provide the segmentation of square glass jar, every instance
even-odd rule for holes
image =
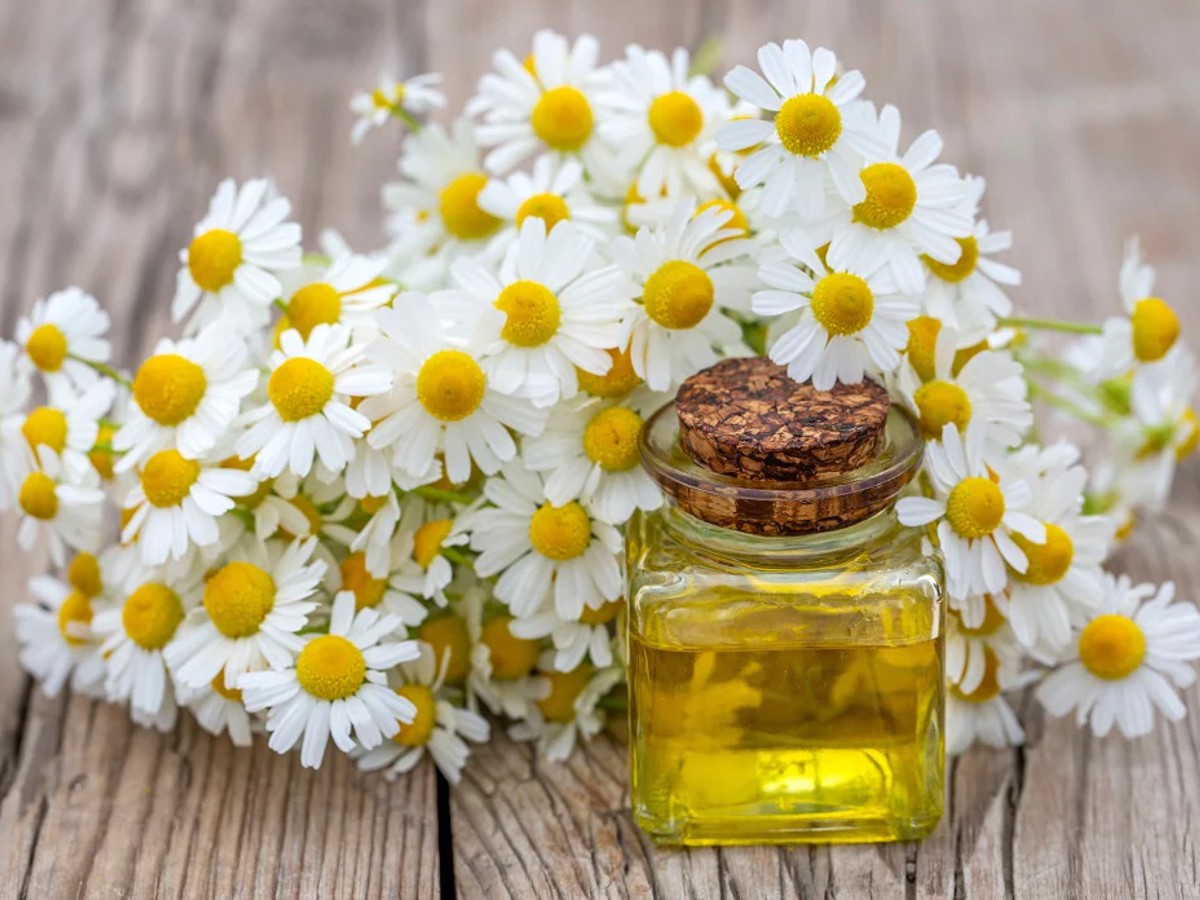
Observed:
[[[921,461],[922,442],[912,417],[894,408],[888,415],[882,451],[866,466],[803,486],[749,486],[697,465],[679,446],[676,411],[670,405],[649,420],[642,440],[643,461],[668,498],[662,509],[636,515],[627,530],[630,733],[633,817],[658,843],[690,845],[911,840],[930,834],[943,810],[944,619],[943,574],[938,558],[923,545],[921,532],[900,526],[890,507]],[[777,521],[812,525],[807,534],[761,534]]]

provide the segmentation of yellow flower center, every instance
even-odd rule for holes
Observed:
[[[706,272],[693,263],[682,260],[671,260],[662,265],[646,280],[643,291],[643,300],[647,313],[654,322],[667,329],[686,329],[694,327],[706,317],[714,304],[714,287],[711,279]]]
[[[217,694],[227,700],[240,704],[243,700],[242,691],[235,687],[227,687],[225,681],[225,673],[223,668],[212,680],[210,684],[212,690]]]
[[[359,508],[368,515],[373,515],[381,509],[387,503],[388,494],[377,496],[368,496],[361,498],[358,502]]]
[[[565,561],[579,556],[585,552],[590,542],[590,521],[586,513],[578,502],[572,501],[562,506],[554,506],[546,502],[532,516],[529,528],[529,537],[534,550],[547,558],[559,561]]]
[[[914,209],[917,199],[916,185],[909,173],[900,165],[895,163],[875,163],[862,169],[860,176],[867,193],[866,198],[854,206],[854,220],[872,228],[883,230],[895,227],[906,220]]]
[[[142,649],[149,651],[160,650],[170,641],[184,617],[183,605],[178,595],[164,584],[148,581],[133,591],[125,601],[122,611],[122,624],[127,636]]]
[[[717,154],[715,153],[708,158],[707,167],[714,176],[728,197],[736,201],[742,192],[733,175],[725,171]]]
[[[41,445],[48,446],[60,455],[66,447],[67,433],[67,416],[57,408],[42,406],[31,411],[22,424],[21,431],[31,448],[35,449]]]
[[[775,118],[776,131],[784,148],[794,155],[810,157],[817,157],[831,149],[842,133],[842,118],[836,105],[824,95],[809,93],[791,97],[783,103]]]
[[[720,228],[724,229],[733,229],[744,235],[749,232],[749,222],[744,212],[734,202],[721,198],[713,198],[702,203],[697,207],[693,215],[693,219],[706,210],[714,208],[731,212],[732,214]],[[725,238],[716,242],[712,246],[722,243],[733,238]]]
[[[501,331],[501,337],[511,344],[522,347],[534,347],[545,343],[557,333],[561,320],[561,310],[556,295],[540,283],[528,280],[521,280],[504,287],[493,306],[506,314],[506,322]]]
[[[623,598],[603,603],[599,608],[593,608],[585,605],[579,620],[581,624],[592,626],[604,625],[614,620],[626,604]]]
[[[381,86],[372,90],[371,99],[374,106],[385,111],[392,112],[402,107],[406,87],[401,83],[393,83],[390,96]]]
[[[22,510],[31,517],[43,520],[55,519],[58,509],[58,501],[55,482],[51,477],[40,471],[33,471],[25,478],[19,492],[19,504]]]
[[[242,260],[242,244],[238,235],[223,229],[213,229],[194,238],[189,245],[187,264],[193,280],[204,292],[217,292],[232,282],[236,271]]]
[[[568,152],[578,150],[589,138],[593,129],[593,114],[588,100],[578,89],[565,85],[550,89],[543,94],[534,107],[531,118],[531,125],[538,138],[548,146],[556,150]]]
[[[499,680],[514,680],[527,676],[536,665],[540,650],[539,641],[520,638],[513,636],[509,627],[513,617],[501,615],[495,618],[483,627],[480,637],[480,642],[489,648],[493,677]]]
[[[77,637],[72,626],[74,622],[84,626],[89,625],[92,620],[93,612],[90,600],[85,594],[78,590],[73,590],[64,599],[58,610],[57,621],[60,634],[67,645],[78,646],[88,642],[84,639]]]
[[[870,323],[873,315],[874,301],[873,293],[864,279],[851,273],[830,273],[821,278],[814,287],[811,299],[811,309],[817,321],[831,336],[856,334]]]
[[[1139,668],[1145,655],[1146,649],[1145,635],[1139,626],[1130,618],[1117,614],[1103,614],[1090,621],[1080,635],[1078,647],[1081,661],[1087,670],[1097,677],[1106,680],[1119,680],[1127,677]]]
[[[991,700],[1000,694],[1000,689],[998,677],[999,663],[998,657],[990,647],[985,647],[985,672],[978,686],[971,692],[965,693],[956,686],[952,686],[951,690],[961,700],[972,703],[983,703]]]
[[[288,304],[287,315],[290,326],[298,330],[306,340],[314,327],[320,324],[334,324],[339,320],[341,309],[341,296],[332,285],[322,282],[316,282],[302,287],[294,293]]]
[[[175,426],[186,420],[195,410],[204,396],[207,386],[206,374],[199,365],[177,354],[161,354],[149,357],[138,369],[133,382],[133,392],[134,398],[142,412],[157,423],[166,426]]]
[[[477,240],[489,236],[501,225],[500,220],[480,208],[477,201],[478,195],[488,181],[487,176],[480,172],[467,172],[455,178],[440,191],[439,198],[439,210],[446,231],[455,237],[464,240]]]
[[[1020,577],[1026,582],[1039,585],[1047,585],[1056,583],[1064,577],[1072,564],[1074,553],[1073,543],[1069,534],[1057,524],[1046,522],[1045,526],[1046,532],[1046,541],[1041,544],[1035,544],[1019,534],[1014,534],[1013,539],[1025,553],[1028,559],[1028,570]]]
[[[418,638],[430,645],[439,668],[447,656],[445,682],[452,684],[461,683],[470,671],[470,636],[464,620],[457,615],[448,614],[425,620],[418,632]]]
[[[111,449],[111,444],[116,428],[112,425],[101,424],[98,430],[95,448],[88,455],[89,460],[100,476],[105,480],[112,480],[114,473],[114,454]]]
[[[486,378],[479,364],[465,352],[457,350],[442,350],[430,356],[423,364],[418,374],[416,385],[418,399],[429,414],[443,421],[459,421],[473,414],[483,401],[486,385]]]
[[[919,387],[914,394],[914,401],[918,408],[921,429],[925,439],[940,439],[943,427],[947,424],[953,424],[962,432],[970,420],[972,408],[966,392],[959,385],[943,380],[933,380]]]
[[[26,343],[26,351],[37,368],[46,372],[55,372],[59,370],[67,356],[68,348],[66,337],[57,326],[47,323],[39,326],[32,331]]]
[[[628,346],[622,350],[612,348],[607,351],[613,363],[605,374],[599,375],[577,368],[578,383],[581,390],[593,396],[608,398],[618,398],[626,396],[641,383],[641,379],[633,369],[631,347]]]
[[[300,685],[309,694],[323,700],[332,701],[348,698],[357,692],[366,679],[366,664],[362,652],[349,640],[339,635],[327,634],[315,638],[304,647],[296,662],[296,674]]]
[[[319,413],[334,394],[334,375],[323,365],[307,357],[294,357],[286,360],[273,371],[268,382],[267,392],[270,400],[283,420],[290,422],[299,421]]]
[[[544,718],[549,722],[568,723],[575,719],[575,702],[588,683],[593,673],[593,667],[586,663],[569,672],[543,672],[539,674],[550,682],[550,692],[547,697],[536,702]]]
[[[97,559],[92,553],[81,552],[75,555],[68,567],[67,574],[68,583],[76,590],[89,597],[99,596],[103,588],[100,567]]]
[[[951,492],[947,502],[947,519],[958,534],[967,539],[981,538],[991,534],[1000,525],[1006,510],[1003,494],[997,485],[989,478],[979,477],[969,477],[960,482]]]
[[[584,449],[589,459],[606,471],[625,471],[638,464],[638,443],[644,422],[636,412],[622,407],[612,407],[596,414],[586,425],[583,436]]]
[[[141,482],[146,498],[153,506],[161,508],[178,506],[189,494],[191,488],[200,475],[200,466],[197,461],[184,458],[177,450],[170,449],[157,452],[147,460],[141,474]]]
[[[227,564],[209,578],[205,587],[203,603],[216,629],[228,638],[245,638],[257,633],[262,623],[274,607],[276,588],[272,577],[256,565],[242,561],[235,561]]]
[[[539,193],[531,196],[521,203],[515,217],[515,222],[518,228],[530,217],[541,218],[545,224],[545,229],[548,234],[558,222],[570,219],[569,209],[562,197],[551,193]]]
[[[364,552],[359,551],[349,554],[340,564],[342,583],[342,590],[349,590],[354,594],[356,609],[360,610],[367,607],[375,607],[380,603],[387,589],[387,580],[373,577],[367,569]]]
[[[650,105],[648,112],[648,121],[658,143],[676,147],[687,145],[695,139],[703,127],[703,114],[698,104],[687,93],[680,91],[671,91],[655,98]]]
[[[1141,362],[1154,362],[1165,356],[1175,343],[1180,333],[1180,323],[1174,310],[1162,299],[1155,297],[1148,297],[1137,301],[1132,316],[1133,345],[1135,354]]]
[[[418,528],[414,535],[412,556],[421,568],[428,569],[440,552],[442,545],[452,528],[453,522],[448,518],[428,521]]]
[[[955,239],[960,246],[961,252],[959,260],[952,264],[943,263],[923,254],[922,259],[937,278],[950,283],[960,283],[974,272],[979,256],[978,244],[974,235]]]
[[[407,684],[395,689],[395,693],[409,700],[416,708],[413,720],[409,723],[399,722],[399,730],[392,740],[397,744],[410,747],[426,745],[431,737],[436,723],[436,698],[433,692],[428,686],[420,684]]]
[[[907,325],[909,336],[906,351],[910,365],[922,381],[930,381],[936,375],[935,356],[936,339],[942,327],[940,320],[925,314],[908,321]]]

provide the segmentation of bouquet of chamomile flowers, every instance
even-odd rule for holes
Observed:
[[[864,100],[865,77],[800,39],[761,47],[756,67],[736,66],[719,84],[691,68],[688,52],[627,47],[620,59],[601,65],[596,41],[540,31],[527,55],[500,50],[461,116],[445,126],[424,121],[444,104],[436,76],[389,80],[353,99],[355,141],[385,124],[405,131],[397,181],[383,187],[390,241],[359,253],[330,231],[306,247],[287,200],[266,180],[221,183],[182,253],[170,311],[180,330],[128,370],[111,359],[107,316],[94,298],[74,286],[38,301],[0,350],[0,506],[18,514],[20,547],[46,546],[54,572],[34,578],[16,614],[20,659],[51,696],[65,687],[127,706],[135,722],[169,730],[183,706],[206,729],[244,745],[265,731],[271,748],[318,767],[332,744],[365,768],[404,773],[427,752],[451,782],[495,726],[561,760],[622,707],[623,523],[663,501],[637,460],[642,425],[686,377],[727,355],[764,353],[819,389],[872,377],[918,418],[929,448],[921,477],[896,511],[943,553],[948,573],[948,747],[1015,744],[1024,737],[1004,693],[1029,686],[1050,713],[1135,737],[1152,729],[1155,711],[1178,721],[1200,651],[1200,612],[1169,585],[1134,584],[1101,568],[1113,544],[1168,495],[1177,462],[1197,447],[1194,362],[1135,242],[1128,246],[1111,318],[1098,325],[1023,318],[1012,311],[1019,273],[1001,259],[1012,239],[980,217],[985,182],[944,162],[936,131],[903,142],[899,110]],[[1033,400],[1079,419],[1096,433],[1092,475],[1070,442],[1039,443]],[[1067,333],[1073,343],[1047,354],[1036,338]]]

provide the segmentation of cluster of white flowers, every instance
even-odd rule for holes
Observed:
[[[426,750],[452,781],[497,714],[552,758],[563,758],[622,704],[623,523],[662,500],[637,460],[643,422],[687,376],[727,355],[762,352],[819,388],[874,377],[915,414],[929,443],[923,479],[898,513],[942,548],[949,572],[950,749],[1022,738],[1002,692],[1035,682],[1048,710],[1136,736],[1151,728],[1153,707],[1175,720],[1200,647],[1200,614],[1170,587],[1132,586],[1101,571],[1113,538],[1165,497],[1176,462],[1197,444],[1192,365],[1170,306],[1150,295],[1152,276],[1133,249],[1120,278],[1126,314],[1095,328],[1011,317],[1016,271],[991,257],[1011,244],[978,216],[984,182],[938,160],[943,144],[932,130],[902,148],[899,112],[863,101],[864,77],[798,40],[761,47],[756,70],[739,65],[719,84],[690,69],[688,55],[628,47],[623,58],[600,66],[596,41],[539,32],[527,57],[500,50],[462,117],[447,128],[419,120],[445,103],[432,76],[381,84],[353,101],[356,140],[386,121],[408,126],[397,182],[384,188],[392,239],[378,251],[359,255],[330,233],[306,256],[288,203],[268,181],[222,182],[182,256],[171,312],[182,329],[129,374],[111,366],[107,314],[77,287],[39,301],[0,350],[0,507],[19,510],[21,547],[45,540],[58,574],[36,578],[17,615],[21,660],[51,695],[64,686],[126,704],[136,721],[169,729],[182,705],[207,729],[244,744],[260,729],[279,753],[299,746],[304,765],[320,765],[330,739],[364,768],[406,772]],[[1073,445],[1034,445],[1032,399],[1041,398],[1115,434],[1113,462],[1091,483]],[[1038,328],[1096,333],[1060,358],[1040,355],[1030,337]],[[120,509],[119,525],[101,513],[106,496]]]

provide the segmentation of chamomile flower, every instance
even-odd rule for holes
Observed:
[[[982,677],[973,688],[952,685],[946,694],[946,754],[959,756],[977,742],[998,749],[1021,744],[1024,740],[1024,733],[1015,714],[1003,696],[1003,692],[1023,687],[1037,676],[1033,673],[1023,674],[1012,664],[989,652]]]
[[[520,162],[540,149],[558,156],[579,156],[589,173],[612,168],[595,128],[601,112],[596,105],[596,91],[605,81],[605,73],[596,67],[599,45],[592,35],[582,35],[573,42],[545,28],[534,34],[531,54],[524,63],[508,50],[500,49],[492,56],[496,72],[483,75],[476,94],[466,105],[466,114],[483,118],[475,133],[480,143],[492,148],[484,162],[489,170],[503,175]]]
[[[219,537],[217,519],[235,507],[235,497],[248,495],[258,487],[258,479],[247,472],[206,461],[187,459],[177,449],[167,449],[156,452],[147,459],[138,474],[139,480],[130,490],[123,504],[129,518],[122,527],[121,540],[126,543],[137,541],[143,564],[149,567],[160,565],[170,559],[182,559],[191,546],[205,547],[215,543]]]
[[[412,641],[381,643],[381,639],[395,631],[397,621],[367,608],[355,613],[354,595],[343,591],[334,600],[328,634],[310,635],[291,666],[283,670],[252,672],[243,675],[237,680],[248,712],[268,711],[266,726],[270,749],[283,754],[301,742],[301,765],[311,768],[319,768],[331,735],[337,747],[348,754],[357,744],[368,751],[397,734],[400,726],[416,719],[416,705],[387,686],[386,670],[418,656],[418,645]]]
[[[1133,585],[1127,576],[1106,576],[1097,608],[1082,625],[1074,628],[1073,641],[1060,667],[1044,679],[1036,695],[1051,714],[1062,717],[1073,710],[1078,725],[1090,724],[1093,734],[1104,737],[1115,724],[1126,737],[1138,737],[1151,732],[1156,707],[1170,722],[1182,719],[1186,708],[1173,688],[1189,687],[1195,680],[1195,671],[1189,663],[1200,657],[1200,612],[1189,602],[1175,602],[1175,585],[1169,581],[1157,589],[1151,584]]]
[[[1046,542],[1046,529],[1040,521],[1023,511],[1033,499],[1030,484],[990,470],[983,458],[985,436],[982,429],[968,429],[965,440],[951,423],[944,427],[941,442],[927,447],[926,469],[934,490],[934,497],[905,497],[895,507],[902,524],[919,527],[938,522],[937,533],[946,562],[948,591],[955,602],[974,594],[999,594],[1009,582],[1007,565],[1020,575],[1029,571],[1029,558],[1013,538],[1018,536],[1036,544]]]
[[[591,264],[594,242],[567,222],[546,233],[546,222],[534,216],[523,223],[514,250],[497,272],[468,257],[458,259],[450,271],[458,288],[438,293],[431,298],[441,313],[462,332],[472,329],[484,355],[483,366],[490,384],[502,393],[530,398],[537,407],[547,407],[578,391],[576,368],[602,375],[612,363],[606,349],[617,344],[621,320],[630,305],[620,271],[613,265],[597,268]]]
[[[286,469],[303,478],[311,469],[316,456],[330,472],[340,471],[355,454],[354,440],[363,436],[372,421],[349,405],[349,398],[383,394],[390,386],[390,376],[383,370],[357,365],[362,354],[362,346],[348,345],[349,333],[343,326],[316,325],[306,340],[293,328],[280,335],[280,349],[271,354],[267,393],[268,402],[242,417],[249,428],[236,443],[236,452],[243,458],[255,453],[254,472],[261,477],[275,477]]]
[[[555,650],[552,667],[558,672],[569,672],[588,661],[598,667],[603,668],[613,664],[612,646],[615,638],[608,627],[625,607],[624,598],[605,602],[599,608],[585,607],[577,620],[566,620],[559,617],[553,608],[545,608],[512,622],[509,627],[516,637],[534,640],[551,637]]]
[[[642,416],[633,409],[596,398],[584,397],[558,405],[552,412],[545,431],[538,437],[523,441],[523,458],[529,470],[546,473],[545,490],[547,499],[557,506],[578,499],[601,520],[615,525],[624,524],[636,509],[653,510],[662,504],[661,492],[639,463],[638,442],[645,424]]]
[[[264,179],[248,180],[239,188],[231,178],[220,182],[206,216],[196,225],[191,243],[179,254],[183,266],[179,271],[170,313],[176,322],[191,315],[189,327],[194,329],[221,318],[239,331],[264,325],[269,317],[270,304],[280,296],[281,286],[277,274],[300,265],[300,225],[285,221],[292,209],[287,199],[278,195],[272,183]]]
[[[476,511],[470,519],[471,548],[481,552],[474,569],[482,577],[499,575],[494,594],[518,617],[531,613],[552,597],[555,609],[563,619],[578,620],[585,607],[596,609],[621,595],[621,569],[616,557],[621,548],[621,536],[614,528],[590,516],[576,500],[557,506],[546,498],[542,477],[517,462],[506,465],[501,476],[487,481],[483,495],[493,505]]]
[[[654,391],[664,391],[718,359],[715,347],[733,347],[741,343],[741,327],[726,311],[747,312],[751,293],[756,283],[754,269],[746,259],[753,245],[730,226],[731,212],[713,207],[694,215],[694,203],[680,201],[666,226],[656,229],[641,228],[634,238],[618,237],[610,247],[611,256],[631,280],[640,300],[626,319],[620,339],[611,346],[629,348],[633,371]]]
[[[689,191],[704,197],[720,193],[720,184],[707,159],[716,130],[731,117],[728,97],[704,75],[689,75],[690,53],[678,47],[669,59],[662,53],[633,44],[626,47],[626,57],[610,66],[610,83],[600,95],[609,112],[598,128],[602,137],[615,150],[618,163],[624,170],[637,170],[636,192],[643,197],[657,197],[661,192],[674,198]]]
[[[392,392],[365,400],[358,410],[374,423],[366,439],[375,449],[392,448],[394,465],[415,478],[427,474],[440,452],[444,458],[445,474],[453,483],[463,483],[470,477],[472,461],[486,474],[493,474],[518,452],[509,428],[523,434],[537,434],[543,429],[548,412],[535,408],[529,401],[497,392],[478,357],[448,334],[428,298],[412,291],[399,296],[392,309],[376,313],[383,336],[368,347],[368,358],[389,368],[396,378]]]
[[[365,552],[353,551],[342,558],[338,566],[340,581],[339,591],[353,593],[356,609],[373,608],[394,618],[397,622],[397,633],[402,636],[407,634],[408,629],[421,624],[427,616],[427,610],[414,593],[399,572],[389,571],[378,577],[367,568]]]
[[[413,117],[424,115],[433,109],[445,106],[445,97],[437,87],[442,81],[441,74],[429,73],[416,76],[402,81],[385,74],[381,75],[376,87],[372,91],[356,93],[350,101],[350,109],[357,116],[351,132],[352,143],[359,144],[370,129],[380,127],[394,117],[413,125]]]
[[[501,613],[484,618],[484,605],[478,591],[465,595],[463,605],[465,620],[471,640],[470,671],[467,684],[470,699],[480,701],[492,712],[514,718],[524,718],[530,703],[545,696],[547,686],[533,675],[541,655],[542,641],[520,636],[512,629],[517,620],[509,614]]]
[[[224,673],[218,673],[210,683],[196,688],[176,685],[178,702],[191,711],[202,728],[209,733],[218,736],[227,734],[234,745],[240,747],[249,747],[257,724],[243,706],[240,689],[225,686]]]
[[[997,658],[1003,666],[1019,667],[1021,649],[1004,616],[990,595],[968,597],[958,611],[952,611],[948,619],[945,669],[948,682],[967,694],[974,691],[984,679],[991,659]]]
[[[889,104],[879,114],[880,135],[888,146],[885,154],[871,157],[858,173],[866,196],[848,208],[836,208],[819,231],[827,230],[831,240],[826,257],[835,270],[850,265],[867,265],[885,259],[901,292],[918,295],[925,289],[926,279],[921,257],[946,265],[958,263],[964,251],[957,239],[972,234],[973,222],[962,204],[969,188],[952,165],[934,163],[944,144],[935,130],[926,131],[916,139],[902,155],[899,151],[900,113]]]
[[[884,258],[839,269],[827,268],[801,232],[791,232],[782,240],[792,261],[768,260],[760,267],[759,276],[770,288],[753,294],[753,311],[762,316],[773,316],[800,311],[799,321],[773,342],[768,353],[774,362],[787,366],[789,376],[796,381],[810,380],[818,390],[828,390],[836,383],[859,383],[866,373],[876,374],[894,370],[908,338],[906,323],[920,310],[917,298],[901,295]]]
[[[1128,462],[1127,485],[1132,487],[1145,504],[1153,508],[1161,505],[1169,495],[1177,463],[1194,453],[1200,440],[1200,421],[1192,404],[1198,381],[1194,357],[1186,347],[1179,347],[1158,364],[1139,367],[1133,377],[1129,396],[1132,416],[1121,423],[1118,430],[1118,440],[1125,452],[1132,457]]]
[[[395,692],[412,703],[416,711],[411,721],[399,722],[399,729],[391,739],[357,757],[357,767],[364,771],[384,771],[385,777],[390,779],[411,770],[428,751],[443,776],[452,784],[457,784],[470,753],[467,741],[482,743],[488,739],[490,732],[489,722],[477,713],[456,706],[443,697],[444,665],[438,665],[430,648],[426,645],[416,660],[401,664],[397,672]]]
[[[91,466],[89,457],[98,442],[101,418],[110,411],[116,392],[112,381],[97,379],[77,394],[70,388],[61,388],[47,404],[33,408],[23,415],[12,415],[0,421],[0,431],[5,432],[0,444],[18,457],[0,465],[16,467],[37,465],[37,448],[45,446],[61,457],[70,468],[79,472]]]
[[[29,588],[35,602],[17,604],[14,609],[16,633],[21,665],[40,682],[43,694],[54,698],[68,682],[73,692],[94,696],[101,696],[105,670],[99,650],[99,641],[91,626],[99,596],[88,592],[100,584],[76,586],[74,577],[67,584],[49,574],[30,579]],[[76,558],[86,557],[95,560],[88,553]]]
[[[1180,333],[1180,324],[1177,314],[1167,302],[1153,294],[1155,278],[1155,270],[1143,262],[1137,237],[1127,243],[1119,278],[1119,289],[1125,316],[1107,318],[1103,325],[1103,334],[1090,357],[1089,375],[1097,381],[1125,374],[1136,365],[1154,363],[1164,358],[1175,345]]]
[[[406,592],[445,607],[448,601],[443,591],[450,585],[453,575],[453,567],[445,554],[453,552],[452,548],[464,546],[470,542],[465,528],[471,511],[456,519],[450,510],[441,506],[432,506],[419,500],[410,503],[409,509],[417,515],[407,515],[402,519],[397,539],[397,552],[392,555],[401,561],[388,582],[395,589]]]
[[[52,401],[63,388],[83,389],[99,377],[93,364],[106,364],[111,355],[111,346],[106,336],[111,320],[94,297],[77,287],[69,287],[36,301],[29,315],[18,320],[15,332],[16,341],[22,349],[21,364],[25,369],[35,368],[45,380]]]
[[[104,492],[98,487],[99,478],[93,468],[76,469],[68,464],[46,445],[40,445],[36,452],[38,467],[30,469],[20,478],[16,501],[22,513],[17,530],[17,544],[25,553],[32,550],[40,534],[44,533],[52,561],[58,566],[64,563],[66,545],[78,550],[90,551],[95,549],[99,541]]]
[[[538,675],[543,685],[543,696],[528,708],[525,718],[512,726],[508,732],[515,741],[536,741],[538,753],[553,761],[564,761],[572,754],[578,739],[590,739],[603,727],[605,719],[603,712],[597,709],[598,701],[621,680],[621,670],[616,667],[598,670],[586,663],[569,672],[559,672],[545,668]]]
[[[764,214],[775,219],[793,209],[806,219],[822,214],[825,207],[826,184],[830,178],[847,204],[864,202],[868,190],[856,176],[860,157],[877,158],[886,151],[867,103],[858,100],[866,82],[858,70],[837,74],[837,56],[825,47],[811,51],[803,40],[787,40],[782,47],[771,42],[759,48],[758,59],[764,77],[744,66],[737,66],[725,77],[726,88],[751,106],[775,114],[773,122],[756,118],[738,119],[724,125],[716,137],[721,150],[754,150],[734,172],[737,184],[744,189],[762,186],[761,207]]]
[[[396,285],[380,278],[388,260],[384,257],[368,257],[349,253],[337,256],[327,265],[315,271],[310,266],[303,266],[299,272],[284,277],[285,311],[278,326],[280,331],[294,327],[306,341],[315,327],[320,324],[344,324],[355,334],[373,335],[374,327],[373,311],[388,304],[397,291]]]
[[[190,688],[199,688],[211,683],[222,671],[224,687],[234,689],[242,672],[286,668],[304,643],[298,634],[308,623],[308,616],[319,606],[315,596],[326,568],[324,561],[312,558],[317,541],[315,537],[289,543],[245,541],[225,556],[223,564],[206,577],[201,602],[190,613],[163,654],[177,682]]]

